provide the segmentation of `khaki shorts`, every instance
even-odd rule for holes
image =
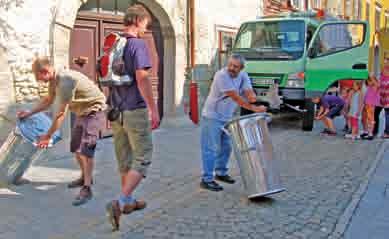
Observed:
[[[153,151],[152,142],[151,130],[150,128],[147,109],[138,109],[131,111],[124,111],[122,115],[123,124],[118,120],[112,123],[112,129],[113,131],[115,151],[120,173],[125,173],[132,169],[140,173],[146,178],[147,169],[151,163],[152,157],[152,149]]]

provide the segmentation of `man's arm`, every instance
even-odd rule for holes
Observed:
[[[139,70],[136,70],[136,79],[140,93],[145,101],[148,109],[150,110],[151,118],[152,129],[155,129],[159,127],[160,120],[159,117],[159,113],[154,100],[153,97],[152,90],[152,86],[151,82],[148,77],[149,74],[147,70],[143,69]]]
[[[30,111],[21,111],[17,112],[17,116],[20,118],[27,118],[33,115],[34,114],[44,111],[48,109],[50,105],[52,105],[54,96],[48,95],[50,96],[45,97]]]
[[[256,101],[256,95],[253,89],[246,89],[248,90],[244,90],[244,94],[246,98],[247,98],[250,103],[255,103]]]
[[[253,105],[248,102],[243,98],[235,91],[227,91],[223,93],[235,101],[239,106],[251,111],[258,112],[264,112],[266,111],[266,107],[262,106],[257,106]]]
[[[48,147],[50,140],[52,136],[61,126],[64,120],[68,109],[69,103],[65,103],[61,105],[60,104],[59,110],[56,114],[53,121],[51,126],[49,130],[48,130],[46,134],[41,136],[38,143],[38,147],[43,148],[44,148]]]

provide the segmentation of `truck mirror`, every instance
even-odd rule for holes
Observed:
[[[313,58],[317,57],[316,56],[316,54],[315,47],[314,49],[313,47],[309,49],[308,52],[308,57]]]

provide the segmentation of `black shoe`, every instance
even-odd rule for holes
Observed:
[[[362,137],[362,136],[360,137],[364,140],[373,140],[374,138],[374,136],[370,136],[369,135]]]
[[[215,178],[216,180],[224,182],[230,184],[234,184],[235,182],[235,181],[230,175],[220,176],[216,175]]]
[[[363,139],[365,139],[367,136],[368,138],[368,133],[364,133],[359,136]]]
[[[212,191],[222,191],[223,189],[223,187],[218,184],[214,181],[210,182],[206,182],[203,181],[200,183],[200,187],[204,189],[206,189]]]

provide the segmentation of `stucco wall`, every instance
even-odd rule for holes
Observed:
[[[40,87],[30,73],[31,62],[35,54],[44,55],[49,54],[50,47],[49,42],[49,35],[50,27],[57,2],[57,0],[40,0],[38,5],[36,0],[6,0],[0,2],[0,27],[1,31],[0,38],[0,46],[4,51],[5,58],[10,70],[13,86],[7,90],[14,93],[13,100],[17,102],[35,100],[39,94],[45,92],[45,87]],[[2,78],[1,86],[4,83]]]

